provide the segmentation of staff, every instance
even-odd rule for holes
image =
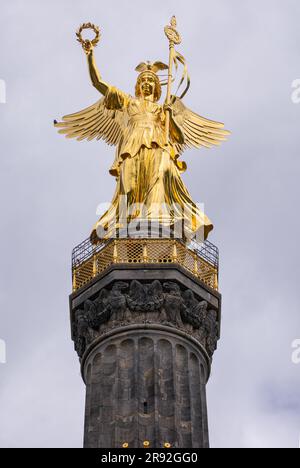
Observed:
[[[169,66],[168,75],[167,92],[165,104],[166,107],[170,105],[171,101],[172,72],[172,69],[175,56],[175,45],[181,44],[181,37],[176,29],[177,25],[177,21],[175,15],[171,19],[170,25],[166,26],[164,30],[167,37],[169,41]],[[166,141],[168,145],[169,139],[170,117],[170,110],[167,108],[165,127],[166,137]]]

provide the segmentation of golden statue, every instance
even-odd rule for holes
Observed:
[[[170,49],[169,66],[159,61],[154,63],[146,62],[137,66],[136,70],[139,74],[135,88],[135,97],[129,95],[103,81],[95,62],[94,49],[100,37],[99,28],[89,23],[82,25],[76,34],[86,54],[92,84],[104,97],[82,111],[63,117],[63,121],[59,123],[55,122],[55,126],[60,128],[59,132],[70,138],[81,140],[103,139],[109,144],[117,147],[115,159],[109,173],[116,178],[116,190],[110,207],[99,220],[92,231],[91,240],[95,243],[100,239],[113,237],[116,227],[123,228],[124,223],[139,219],[154,220],[165,226],[173,225],[178,221],[184,222],[185,238],[192,238],[195,233],[202,231],[202,237],[206,239],[213,226],[210,220],[195,204],[183,182],[180,174],[186,170],[186,164],[179,159],[182,154],[188,147],[209,147],[220,144],[230,132],[223,130],[223,124],[201,117],[190,110],[181,102],[190,84],[184,57],[175,50],[175,44],[182,42],[176,28],[176,20],[173,16],[170,25],[165,28],[165,33],[169,41]],[[180,85],[187,81],[186,89],[180,97],[171,95],[171,86],[174,79],[172,72],[173,65],[178,68],[179,63],[185,67]],[[82,40],[82,30],[92,28],[97,36],[92,40]],[[167,94],[164,106],[158,103],[164,85],[167,85]],[[157,73],[168,69],[168,80],[164,79]]]

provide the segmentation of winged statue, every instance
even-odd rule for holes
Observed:
[[[187,148],[211,147],[224,141],[229,133],[224,128],[224,124],[202,117],[185,106],[182,100],[183,94],[179,97],[171,94],[171,85],[174,80],[172,69],[174,65],[178,68],[178,62],[184,65],[185,71],[182,80],[187,76],[185,58],[175,51],[174,45],[180,43],[173,18],[170,26],[166,27],[165,31],[170,43],[170,53],[169,66],[160,61],[140,63],[136,68],[138,75],[133,96],[105,82],[102,78],[96,65],[94,53],[95,41],[83,40],[79,37],[87,58],[89,72],[92,84],[102,96],[96,103],[83,110],[63,117],[61,122],[54,122],[59,132],[67,137],[79,140],[103,140],[109,145],[116,147],[116,155],[109,173],[116,178],[116,188],[110,207],[101,217],[92,230],[91,239],[94,244],[103,239],[112,237],[116,227],[122,228],[125,222],[137,219],[158,220],[163,225],[170,225],[179,219],[185,223],[185,231],[191,235],[201,230],[205,240],[213,227],[211,221],[198,207],[191,197],[180,175],[186,170],[186,163],[179,158]],[[159,102],[164,84],[168,86],[167,96],[163,105]],[[159,74],[163,71],[168,72],[168,81]]]

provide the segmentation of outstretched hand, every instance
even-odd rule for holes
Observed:
[[[87,39],[88,40],[84,40],[82,44],[83,50],[85,51],[86,55],[88,55],[93,51],[94,47],[92,43],[92,41],[91,41]]]

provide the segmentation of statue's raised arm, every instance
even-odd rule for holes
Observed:
[[[97,66],[96,63],[94,55],[94,48],[91,42],[92,41],[85,41],[83,45],[83,47],[87,56],[88,67],[91,80],[93,85],[99,92],[105,96],[107,92],[109,89],[109,85],[103,81],[100,74]]]
[[[76,32],[77,40],[81,44],[84,51],[87,57],[88,66],[91,80],[93,85],[99,92],[105,96],[109,88],[109,85],[103,81],[100,74],[95,61],[94,54],[94,48],[98,43],[100,39],[101,35],[99,27],[91,23],[83,23]],[[82,32],[88,29],[94,30],[95,36],[93,39],[83,39]]]
[[[110,145],[117,146],[122,138],[127,121],[127,116],[125,111],[128,99],[126,94],[103,81],[96,64],[94,54],[94,48],[99,41],[100,35],[100,31],[98,27],[90,23],[82,25],[76,33],[78,42],[80,42],[87,57],[88,67],[91,80],[93,85],[104,97],[99,100],[94,104],[78,112],[64,116],[61,122],[54,121],[55,127],[60,128],[59,133],[64,134],[69,138],[75,138],[80,141],[83,140],[103,139]],[[83,40],[81,33],[84,29],[93,29],[96,34],[94,40]]]

